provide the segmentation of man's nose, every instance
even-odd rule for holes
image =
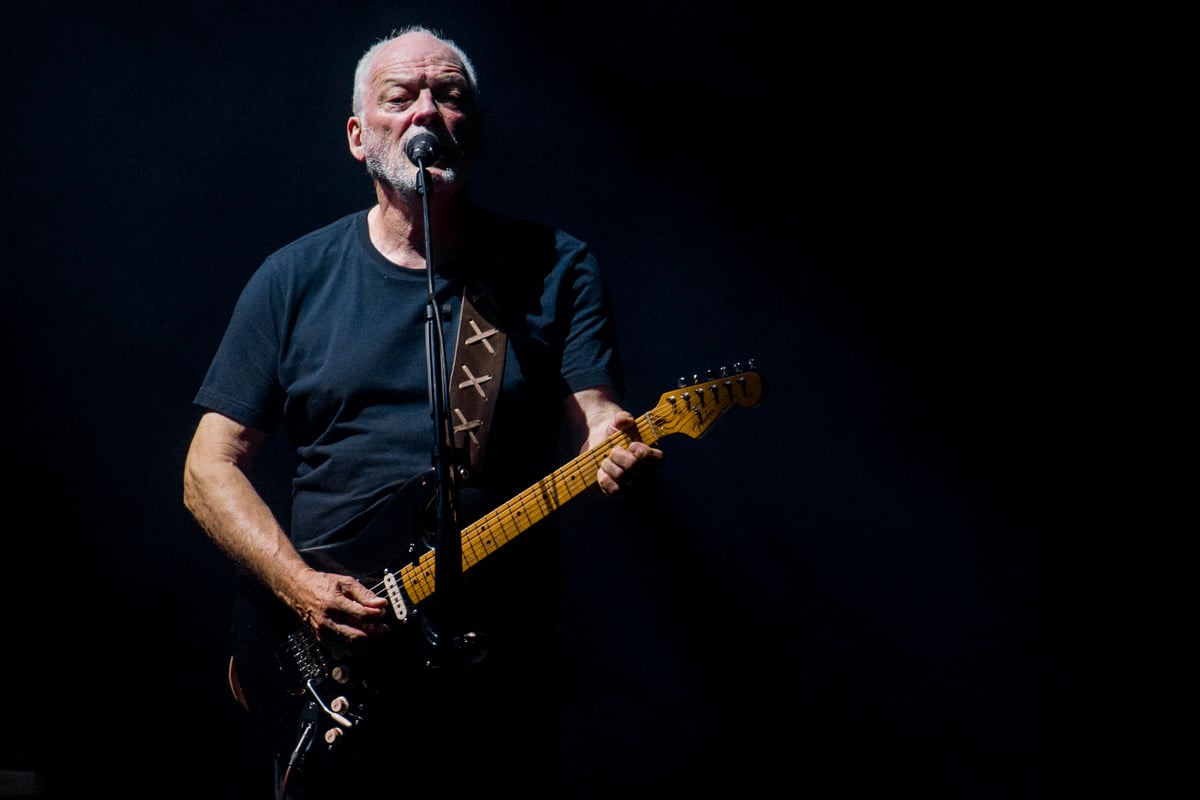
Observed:
[[[434,100],[431,89],[423,89],[418,95],[414,103],[413,122],[423,125],[433,118],[437,116],[439,112],[437,102]]]

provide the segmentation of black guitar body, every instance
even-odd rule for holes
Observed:
[[[340,641],[322,640],[259,582],[243,577],[235,597],[232,630],[233,666],[240,692],[260,736],[269,741],[277,757],[286,758],[295,753],[305,770],[334,765],[368,752],[371,729],[378,724],[395,724],[411,703],[425,701],[445,670],[474,668],[485,657],[485,635],[469,632],[440,643],[433,599],[416,604],[397,582],[393,586],[402,602],[389,605],[388,632],[355,649]],[[353,576],[380,596],[390,597],[383,578],[390,572],[394,575],[432,552],[436,537],[430,526],[432,473],[406,482],[354,537],[354,548],[339,543],[301,553],[314,568]]]

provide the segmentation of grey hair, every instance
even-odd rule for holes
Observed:
[[[478,96],[478,88],[476,72],[473,64],[461,47],[438,31],[421,25],[411,25],[406,27],[394,30],[387,36],[374,43],[361,57],[356,66],[352,99],[352,111],[355,116],[361,116],[364,109],[368,75],[372,61],[379,51],[386,45],[397,38],[412,33],[423,33],[433,36],[450,48],[463,64],[472,93]]]

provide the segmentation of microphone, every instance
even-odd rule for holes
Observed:
[[[405,150],[407,156],[413,164],[421,167],[435,165],[441,156],[441,146],[438,137],[430,132],[422,132],[414,135],[407,144]]]

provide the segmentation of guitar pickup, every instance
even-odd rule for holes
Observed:
[[[408,607],[398,580],[394,573],[385,570],[383,576],[383,581],[388,599],[393,612],[396,617],[399,621],[405,621],[408,615]]]

